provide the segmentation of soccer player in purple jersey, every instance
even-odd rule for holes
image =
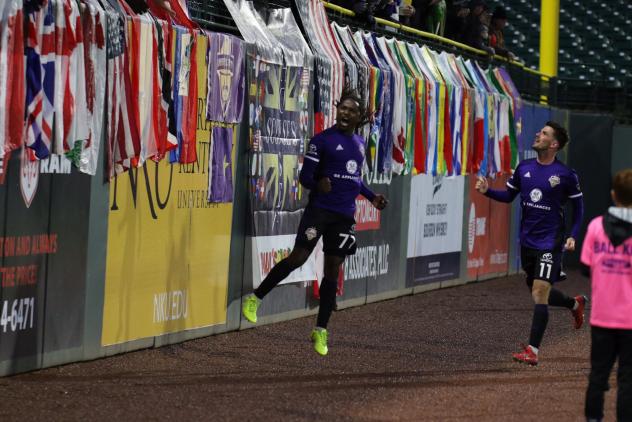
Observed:
[[[513,353],[513,360],[531,365],[537,365],[539,348],[548,322],[548,306],[567,307],[572,313],[576,330],[582,327],[584,319],[584,310],[587,299],[583,294],[573,298],[552,287],[560,275],[563,250],[573,251],[583,215],[583,201],[577,174],[557,159],[556,154],[568,143],[568,134],[565,128],[555,122],[549,121],[536,135],[532,148],[537,152],[537,158],[521,161],[507,183],[507,190],[490,190],[486,178],[479,177],[475,186],[476,190],[495,200],[508,203],[520,194],[522,215],[520,229],[521,255],[522,266],[535,304],[529,342],[522,352]],[[573,205],[573,223],[570,236],[565,238],[564,204],[570,199]]]
[[[346,256],[354,254],[356,250],[355,225],[355,200],[358,194],[364,195],[380,211],[389,203],[383,195],[373,193],[363,182],[361,173],[365,157],[365,140],[355,133],[356,128],[366,120],[366,113],[358,94],[345,88],[337,106],[336,124],[313,137],[310,141],[300,176],[300,183],[310,191],[308,204],[300,222],[294,247],[289,256],[275,265],[253,294],[245,298],[242,307],[242,313],[247,320],[253,323],[257,321],[257,309],[261,301],[273,288],[293,271],[303,265],[311,254],[319,239],[323,235],[324,267],[324,277],[320,286],[320,303],[316,327],[310,335],[316,352],[323,356],[328,353],[327,340],[327,325],[335,305],[339,269]]]

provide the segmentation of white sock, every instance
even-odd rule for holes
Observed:
[[[326,329],[321,327],[317,327],[319,326],[315,327],[315,330],[320,331],[326,331]]]
[[[579,303],[576,299],[573,307],[572,310],[576,310],[578,308],[579,304]]]
[[[535,347],[530,345],[529,347],[530,347],[533,352],[537,355],[538,355],[539,349]]]

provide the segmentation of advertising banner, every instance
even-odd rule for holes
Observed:
[[[158,335],[222,323],[226,320],[229,257],[233,207],[231,203],[208,203],[209,154],[211,143],[212,123],[205,120],[204,113],[198,113],[196,134],[197,161],[190,164],[169,164],[166,159],[158,163],[148,162],[141,168],[131,170],[111,180],[105,295],[102,340],[104,346]],[[199,37],[197,50],[198,80],[206,80],[206,37]],[[198,84],[198,103],[202,110],[206,110],[207,90],[206,84]]]
[[[259,265],[253,269],[255,283],[254,288],[257,288],[261,282],[268,274],[273,266],[289,255],[293,248],[296,235],[280,235],[276,236],[258,236],[253,238],[252,253],[258,255],[251,258]],[[316,271],[315,253],[312,253],[306,262],[300,267],[295,270],[287,277],[280,284],[310,280],[314,280],[316,277],[315,269]]]
[[[412,177],[410,199],[407,254],[407,287],[425,283],[458,278],[460,274],[460,261],[462,242],[463,203],[464,191],[464,177],[434,177],[425,173]]]
[[[405,256],[405,243],[402,239],[406,234],[406,219],[402,212],[404,196],[405,177],[394,177],[390,174],[378,173],[375,168],[373,172],[364,174],[364,182],[376,193],[380,193],[386,196],[390,202],[383,211],[376,210],[368,200],[360,196],[356,200],[356,214],[355,212],[357,248],[355,255],[347,257],[344,264],[344,299],[349,299],[396,290],[403,287]]]
[[[247,63],[251,85],[250,108],[257,111],[256,115],[251,115],[251,205],[254,223],[253,256],[253,286],[258,286],[262,280],[264,264],[260,258],[271,251],[255,249],[264,244],[281,251],[288,246],[286,236],[294,237],[300,220],[301,210],[307,203],[307,193],[299,183],[299,174],[307,141],[308,127],[306,119],[301,119],[302,112],[307,110],[307,93],[309,78],[308,69],[297,66],[289,66],[265,61],[258,57],[249,56]],[[315,280],[315,274],[313,266],[309,277],[301,280]],[[256,239],[261,236],[266,237],[261,242]],[[307,72],[307,79],[303,78],[303,72]]]
[[[489,227],[490,203],[490,199],[475,190],[476,176],[469,176],[469,183],[470,195],[469,202],[470,204],[467,216],[468,231],[467,248],[467,275],[469,280],[476,279],[479,273],[486,266],[486,256],[489,249],[489,238],[488,233]]]
[[[344,274],[345,280],[371,279],[375,279],[379,276],[387,274],[388,270],[388,261],[391,247],[388,234],[382,228],[384,211],[377,210],[366,198],[359,196],[356,200],[356,234],[358,246],[355,254],[347,257],[345,261],[344,270]],[[382,232],[381,236],[375,231]]]
[[[289,9],[275,11],[270,14],[267,22],[251,3],[227,1],[226,5],[245,39],[252,44],[246,56],[246,67],[248,88],[249,130],[249,161],[250,211],[253,222],[250,234],[252,250],[253,286],[257,288],[269,270],[270,258],[273,254],[279,259],[291,250],[302,212],[307,203],[307,193],[299,183],[299,176],[306,145],[311,135],[312,127],[310,117],[312,110],[310,106],[312,75],[311,53]],[[303,272],[296,273],[284,282],[314,280],[316,276],[314,267],[306,264]],[[307,278],[297,279],[297,274]]]
[[[468,240],[467,244],[468,252],[467,265],[468,279],[476,279],[487,274],[507,272],[508,268],[510,219],[511,205],[494,201],[476,191],[475,189],[476,177],[470,177],[470,205],[468,213]],[[490,189],[506,189],[505,184],[509,176],[502,176],[490,182]]]
[[[488,264],[486,269],[486,273],[506,273],[508,270],[509,244],[509,240],[511,212],[511,205],[495,201],[490,200],[489,233],[489,237]],[[498,190],[502,190],[506,189],[506,185],[509,175],[504,175],[497,178],[490,183],[490,188]],[[519,197],[514,200],[519,201]]]
[[[46,318],[44,334],[44,353],[84,346],[84,328],[87,272],[89,267],[88,258],[88,239],[90,227],[94,222],[90,221],[90,212],[91,184],[94,177],[79,171],[73,165],[70,174],[56,174],[52,175],[49,229],[49,235],[58,234],[58,250],[54,254],[52,248],[47,257],[46,280]],[[101,196],[96,199],[104,205],[105,197]],[[44,169],[40,164],[40,170]]]
[[[89,195],[89,177],[78,172],[64,156],[54,155],[42,161],[31,161],[30,150],[19,149],[4,157],[2,182],[0,186],[0,208],[4,217],[0,225],[0,361],[35,356],[41,353],[44,348],[43,332],[45,324],[50,336],[49,351],[81,346],[83,331],[86,262],[85,254],[88,219],[86,207],[82,204]],[[62,268],[72,269],[72,277],[63,274]],[[54,299],[45,304],[46,294]],[[61,296],[65,296],[63,301],[55,300]]]

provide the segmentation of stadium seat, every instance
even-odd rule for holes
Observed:
[[[612,0],[607,2],[603,0],[561,0],[559,35],[558,76],[562,78],[570,78],[584,80],[598,79],[607,81],[620,86],[622,79],[632,74],[632,0]],[[506,8],[509,23],[505,30],[505,39],[510,49],[530,67],[538,69],[539,64],[540,0],[487,0],[491,10],[500,5]],[[576,64],[586,64],[585,68],[578,71]]]

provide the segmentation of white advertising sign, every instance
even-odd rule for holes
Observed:
[[[252,238],[253,279],[253,288],[257,288],[268,274],[274,265],[289,255],[294,245],[296,235],[279,235],[277,236],[260,236]],[[288,276],[281,284],[295,282],[317,280],[315,253],[313,252],[303,266],[299,267]]]
[[[423,174],[412,177],[410,201],[407,258],[433,255],[460,251],[462,240],[462,227],[464,192],[464,176],[446,177],[434,177],[430,175]]]

